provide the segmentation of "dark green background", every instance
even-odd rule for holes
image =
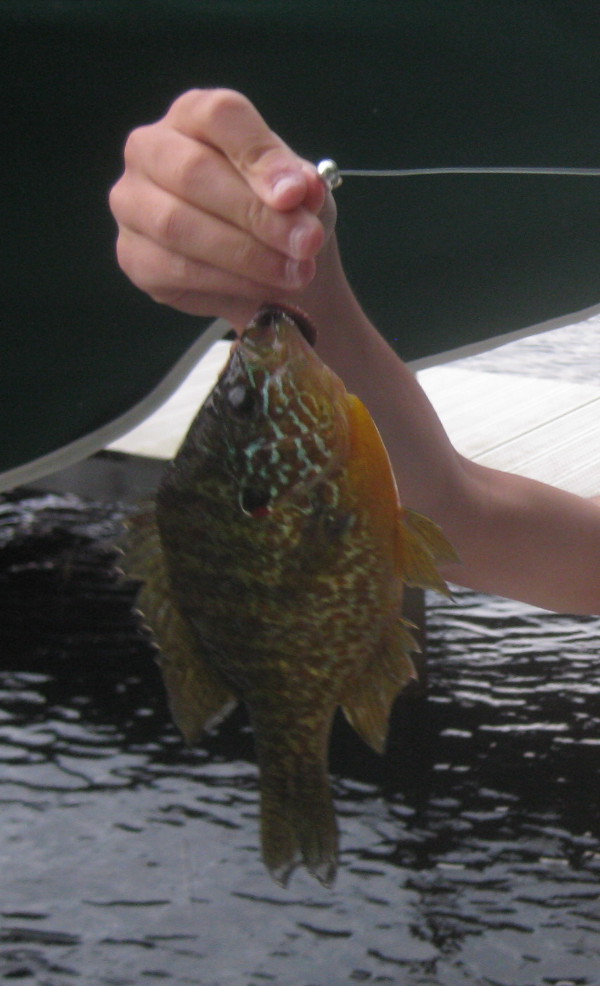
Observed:
[[[0,471],[50,451],[105,423],[142,398],[200,333],[205,322],[174,313],[147,300],[120,274],[114,259],[114,227],[107,208],[107,191],[120,172],[122,147],[129,129],[161,116],[174,97],[190,86],[227,85],[246,91],[276,130],[309,159],[333,156],[342,167],[477,165],[600,166],[600,4],[596,2],[499,2],[456,0],[324,0],[320,3],[279,0],[38,0],[1,0],[0,21],[3,132],[2,183],[3,228],[1,389],[3,408]],[[386,181],[348,178],[338,193],[340,233],[347,269],[367,310],[405,358],[415,358],[591,305],[599,301],[600,179],[511,177],[426,178]]]

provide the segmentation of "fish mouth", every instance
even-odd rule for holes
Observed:
[[[274,304],[264,304],[257,312],[248,325],[246,329],[259,328],[269,328],[273,322],[283,318],[290,320],[294,323],[310,346],[314,349],[317,338],[317,330],[307,314],[301,309],[292,305]]]

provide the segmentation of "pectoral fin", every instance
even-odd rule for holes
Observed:
[[[159,628],[154,631],[161,648],[161,655],[158,662],[167,692],[171,714],[186,742],[190,745],[197,743],[203,733],[219,724],[237,705],[237,700],[219,680],[201,656],[196,642],[186,622],[173,605],[165,605]]]
[[[390,713],[395,699],[411,680],[416,680],[418,676],[410,654],[420,650],[405,621],[399,620],[394,623],[373,662],[353,681],[342,701],[342,709],[348,721],[365,742],[380,754],[384,752],[388,733]]]
[[[459,558],[437,524],[413,510],[401,508],[397,528],[397,551],[398,557],[397,566],[398,574],[404,583],[410,586],[433,589],[449,597],[450,591],[437,569],[437,564],[458,562]]]
[[[169,579],[153,507],[151,504],[130,518],[122,568],[128,576],[143,581],[138,596],[139,607],[151,630],[161,651],[158,662],[167,691],[170,709],[174,720],[189,745],[197,742],[203,732],[217,724],[234,708],[238,701],[223,684],[204,659],[191,628],[171,598]]]

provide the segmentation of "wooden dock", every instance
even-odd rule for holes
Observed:
[[[529,375],[526,358],[518,372],[495,372],[492,357],[488,356],[482,371],[478,356],[420,370],[417,375],[458,451],[483,464],[528,476],[584,496],[600,495],[600,327],[589,337],[597,341],[589,360],[589,379],[575,381],[555,375],[544,376],[544,367],[536,366],[535,375]],[[108,447],[112,450],[156,460],[167,459],[173,456],[195,413],[212,386],[229,353],[229,342],[217,341],[193,367],[181,384],[159,409]]]
[[[505,373],[482,372],[442,365],[421,372],[419,378],[456,448],[467,457],[488,466],[536,479],[583,496],[600,494],[600,386]]]

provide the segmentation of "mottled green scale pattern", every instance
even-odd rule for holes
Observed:
[[[292,868],[301,860],[326,885],[333,880],[337,850],[337,833],[327,774],[328,743],[334,710],[341,704],[351,681],[375,660],[382,632],[399,617],[400,590],[393,571],[382,572],[366,520],[355,512],[336,515],[321,492],[329,492],[334,479],[313,487],[309,501],[304,495],[299,507],[292,497],[258,520],[230,507],[236,488],[226,476],[218,483],[214,474],[182,530],[165,501],[158,516],[172,562],[171,577],[176,600],[196,634],[207,663],[249,708],[261,771],[263,848],[265,862],[275,879],[285,884]]]
[[[259,663],[259,679],[263,674],[266,650],[278,647],[281,659],[298,661],[300,675],[320,675],[330,683],[337,664],[345,670],[353,664],[348,650],[355,646],[364,655],[367,640],[370,644],[377,631],[377,613],[387,617],[395,579],[394,572],[382,572],[365,520],[347,508],[338,515],[326,501],[322,509],[321,487],[315,484],[309,497],[302,492],[296,505],[293,497],[263,518],[245,517],[237,507],[236,487],[224,478],[218,488],[214,474],[207,490],[200,494],[182,529],[180,512],[174,523],[167,502],[167,518],[160,511],[161,528],[178,560],[171,574],[176,591],[185,597],[182,606],[209,647],[220,650],[219,665],[222,671],[238,679],[250,672],[251,651]],[[223,501],[206,498],[207,492],[222,496],[234,508],[225,511]],[[382,595],[382,580],[391,587]]]
[[[310,390],[300,387],[294,378],[282,372],[271,373],[263,366],[247,362],[240,366],[231,368],[234,386],[255,394],[253,428],[247,429],[241,441],[239,422],[231,421],[226,432],[228,462],[242,495],[244,490],[261,489],[270,507],[291,490],[308,489],[327,472],[339,446],[339,437],[336,431],[336,422],[330,404],[318,402]]]
[[[147,580],[141,599],[164,655],[162,668],[174,716],[188,739],[195,740],[206,724],[224,715],[234,697],[246,703],[253,724],[261,778],[262,857],[274,878],[283,883],[300,860],[326,885],[332,881],[336,867],[337,833],[327,774],[328,739],[335,710],[340,704],[359,733],[378,750],[383,747],[391,702],[414,670],[408,654],[414,643],[400,622],[401,584],[395,568],[395,494],[391,472],[388,478],[392,509],[389,534],[382,546],[381,528],[360,498],[350,466],[350,401],[340,380],[324,366],[304,340],[295,319],[280,310],[266,309],[251,323],[166,473],[158,493],[155,515],[140,520],[134,559],[154,558],[136,570]]]

